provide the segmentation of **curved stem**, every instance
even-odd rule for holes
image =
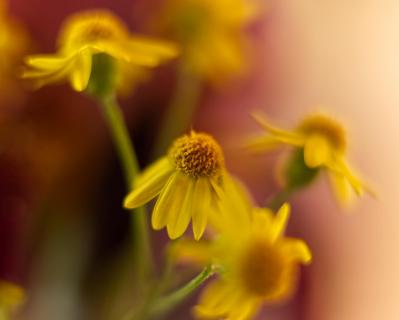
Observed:
[[[154,159],[164,154],[172,140],[173,140],[187,130],[190,125],[200,96],[201,90],[200,82],[198,78],[186,70],[186,69],[183,63],[178,70],[176,90],[163,121],[156,140],[154,146],[152,157]]]
[[[183,301],[201,285],[205,281],[215,273],[215,269],[211,266],[207,266],[202,270],[203,271],[185,285],[174,292],[158,300],[151,309],[149,313],[151,316],[155,317],[166,313],[175,307]]]
[[[129,134],[123,115],[117,102],[114,96],[101,98],[100,102],[103,108],[104,117],[107,122],[115,146],[124,171],[125,180],[127,191],[130,191],[134,180],[140,171],[139,166],[134,148],[129,136]],[[151,251],[150,240],[148,232],[148,226],[146,218],[146,214],[144,206],[139,208],[135,209],[131,216],[132,226],[132,231],[134,238],[136,259],[134,260],[142,265],[140,269],[144,272],[152,272],[153,266]]]

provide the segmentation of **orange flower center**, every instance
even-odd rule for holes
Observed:
[[[194,178],[214,176],[218,174],[224,165],[224,160],[221,148],[217,142],[209,134],[191,132],[190,134],[182,136],[175,141],[169,151],[169,156],[171,160],[175,165],[176,169]]]
[[[241,278],[246,289],[252,294],[264,297],[271,297],[280,293],[282,286],[286,283],[287,277],[287,273],[290,269],[286,259],[280,251],[274,246],[266,241],[258,240],[251,244],[244,254],[240,271]]]

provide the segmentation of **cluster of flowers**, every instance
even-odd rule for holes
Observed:
[[[158,196],[153,209],[151,223],[154,230],[166,228],[170,239],[181,239],[172,243],[170,252],[178,261],[204,267],[208,275],[216,273],[218,277],[207,285],[194,309],[196,318],[249,319],[257,314],[262,305],[286,299],[294,291],[300,264],[309,264],[312,259],[311,251],[303,240],[291,238],[284,235],[290,212],[286,199],[270,205],[271,209],[257,207],[242,184],[228,172],[225,166],[223,152],[212,136],[192,130],[174,140],[166,155],[134,177],[133,188],[124,200],[124,207],[130,209],[139,208]],[[32,79],[38,87],[67,80],[75,91],[84,91],[105,105],[115,94],[129,91],[135,83],[147,79],[149,70],[179,55],[184,57],[183,68],[188,72],[217,83],[230,74],[240,73],[243,69],[243,50],[238,39],[241,28],[256,15],[254,6],[240,0],[170,0],[164,14],[155,25],[173,35],[175,43],[131,34],[126,25],[116,16],[108,10],[92,10],[75,14],[67,19],[58,38],[58,49],[56,53],[30,56],[26,58],[27,67],[22,77]],[[262,114],[256,113],[253,118],[265,129],[263,134],[248,140],[247,147],[253,152],[264,152],[280,146],[290,146],[294,150],[286,166],[286,190],[295,191],[308,185],[320,171],[327,171],[339,200],[348,201],[353,191],[359,195],[369,190],[348,166],[345,157],[347,143],[344,130],[338,122],[324,115],[310,115],[291,131],[273,127]],[[0,317],[7,318],[13,308],[25,298],[22,290],[7,282],[0,282]],[[191,221],[193,239],[182,238]],[[0,5],[0,16],[4,14]]]

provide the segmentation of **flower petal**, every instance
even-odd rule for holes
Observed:
[[[290,207],[288,203],[284,203],[278,211],[273,219],[273,223],[272,228],[270,231],[271,235],[271,240],[274,241],[283,236],[287,225],[290,214]]]
[[[239,299],[238,299],[241,295],[239,289],[235,288],[230,284],[222,280],[215,280],[206,286],[206,287],[201,294],[198,305],[196,305],[193,311],[197,318],[209,318],[214,319],[225,318],[229,314],[231,309],[235,304],[239,303]]]
[[[125,198],[124,203],[125,208],[131,209],[139,207],[148,202],[159,194],[165,186],[172,173],[172,169],[163,162],[158,162],[149,168],[140,176],[135,184],[136,186],[130,194]]]
[[[318,134],[313,134],[307,138],[304,148],[304,159],[305,163],[308,167],[313,168],[319,167],[325,165],[330,161],[332,152],[331,147],[327,139],[322,136]]]
[[[70,79],[71,86],[78,92],[82,91],[86,88],[90,78],[92,65],[92,54],[91,49],[87,48],[79,51],[76,56],[74,62],[73,68],[71,72]]]
[[[312,260],[312,253],[308,246],[303,240],[292,238],[284,238],[281,245],[282,245],[283,249],[290,258],[294,260],[298,261],[304,264],[310,264]]]
[[[272,125],[266,120],[265,116],[264,116],[259,113],[255,112],[250,115],[255,119],[255,121],[259,124],[277,140],[278,142],[291,145],[300,147],[304,145],[305,142],[303,136],[297,133],[277,128]]]
[[[195,240],[199,240],[202,236],[205,230],[207,223],[208,213],[211,209],[211,186],[207,179],[208,178],[198,178],[195,184],[195,188],[193,194],[193,199],[192,226]]]
[[[182,174],[179,174],[179,178],[175,183],[175,189],[174,193],[176,194],[175,198],[173,201],[170,209],[171,213],[167,222],[167,228],[168,234],[171,239],[175,239],[181,236],[186,230],[190,221],[192,214],[193,197],[194,185],[194,181],[190,178]]]

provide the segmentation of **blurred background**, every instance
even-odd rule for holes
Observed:
[[[399,316],[399,257],[396,252],[399,241],[399,203],[399,150],[397,141],[399,112],[399,2],[392,0],[335,0],[271,1],[263,0],[260,14],[245,30],[249,46],[247,72],[222,86],[204,85],[192,124],[193,129],[212,133],[223,146],[228,168],[246,183],[260,204],[279,189],[276,173],[281,153],[258,156],[244,154],[236,142],[260,129],[247,114],[254,109],[262,109],[274,122],[290,128],[311,111],[324,110],[341,120],[347,127],[351,162],[377,190],[378,200],[363,197],[349,210],[337,207],[325,179],[319,179],[311,188],[295,195],[288,234],[306,239],[314,254],[313,264],[303,270],[297,296],[288,304],[268,309],[260,316],[270,319],[339,320],[396,320]],[[122,176],[111,141],[98,109],[90,100],[73,91],[66,85],[52,86],[33,92],[10,71],[0,75],[0,277],[28,288],[29,299],[23,311],[24,318],[34,320],[108,319],[129,305],[129,300],[115,295],[114,274],[122,262],[129,244],[128,216],[120,204],[125,194]],[[88,1],[9,0],[9,15],[16,20],[23,39],[12,54],[13,59],[5,63],[18,69],[25,53],[53,52],[60,25],[66,16],[79,10],[98,7],[111,9],[123,19],[133,32],[150,34],[146,21],[160,6],[161,0]],[[175,61],[155,71],[148,82],[137,87],[132,94],[121,99],[142,167],[148,164],[155,137],[176,83]],[[152,234],[158,252],[168,239],[162,230]],[[188,319],[189,303],[169,319]]]

